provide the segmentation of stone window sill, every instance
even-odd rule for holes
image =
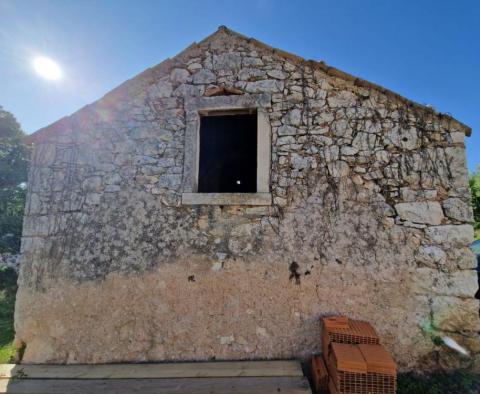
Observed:
[[[243,205],[266,206],[272,205],[272,200],[271,193],[182,193],[182,205]]]

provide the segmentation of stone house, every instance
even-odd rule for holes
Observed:
[[[464,140],[472,130],[455,119],[319,62],[305,60],[221,27],[214,34],[119,86],[96,102],[28,137],[35,146],[30,176],[22,246],[22,261],[16,309],[16,343],[24,349],[24,363],[95,363],[135,361],[233,359],[304,358],[320,350],[319,316],[336,313],[372,322],[401,367],[426,369],[472,362],[442,344],[440,338],[449,336],[467,349],[478,363],[480,351],[477,287],[474,257],[467,247],[473,239]]]

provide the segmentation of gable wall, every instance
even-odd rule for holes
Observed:
[[[455,366],[458,360],[446,347],[434,345],[433,338],[448,335],[474,352],[479,351],[478,302],[472,298],[477,288],[474,260],[467,247],[473,236],[465,160],[463,133],[456,122],[424,112],[377,92],[328,75],[310,64],[283,57],[224,32],[156,68],[150,70],[93,105],[62,121],[51,135],[36,146],[31,170],[23,240],[23,260],[16,312],[17,343],[26,343],[25,362],[79,363],[127,361],[274,358],[305,357],[320,350],[318,316],[331,312],[371,321],[403,369],[417,365],[424,369],[442,365]],[[251,94],[268,94],[272,102],[268,114],[272,130],[271,190],[274,204],[270,207],[181,206],[186,117],[184,98],[202,95],[208,86],[231,85]]]

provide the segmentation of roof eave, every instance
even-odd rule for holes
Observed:
[[[346,80],[352,82],[356,86],[372,89],[402,102],[411,107],[428,112],[436,116],[445,117],[456,124],[459,129],[464,132],[467,137],[471,136],[472,132],[471,128],[454,118],[450,115],[441,113],[430,107],[416,102],[377,84],[362,79],[328,65],[323,61],[307,60],[295,54],[273,47],[254,38],[250,38],[242,34],[228,28],[222,25],[216,31],[205,38],[198,43],[193,43],[172,58],[168,58],[156,65],[147,69],[108,92],[98,100],[90,104],[83,107],[71,115],[63,118],[47,126],[36,131],[25,138],[25,143],[36,143],[42,139],[41,134],[47,133],[61,122],[83,110],[94,105],[101,105],[113,95],[121,94],[127,89],[131,81],[149,77],[151,73],[155,73],[164,68],[168,68],[172,66],[173,60],[179,58],[190,50],[198,48],[221,32],[234,35],[258,46],[271,51],[277,55],[296,62],[308,63],[313,67],[319,68],[328,75]]]

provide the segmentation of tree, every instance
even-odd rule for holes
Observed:
[[[0,105],[0,252],[18,253],[20,248],[24,207],[25,203],[27,174],[30,154],[30,148],[22,142],[25,135],[13,114],[5,110]]]
[[[474,215],[474,219],[475,233],[476,239],[480,239],[480,165],[476,172],[471,175],[469,179],[469,183],[471,191],[472,197],[472,203]]]

